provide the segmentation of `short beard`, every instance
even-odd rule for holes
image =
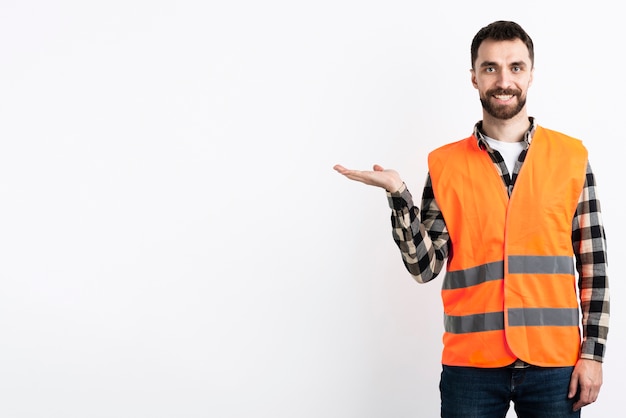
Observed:
[[[486,98],[480,97],[480,100],[483,108],[487,113],[495,118],[503,120],[511,119],[519,113],[525,105],[526,101],[526,97],[521,95],[521,91],[514,89],[491,89],[484,94]],[[512,95],[518,98],[517,106],[513,107],[507,106],[501,106],[493,105],[489,98],[495,95]]]

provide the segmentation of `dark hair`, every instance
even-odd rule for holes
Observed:
[[[479,47],[482,42],[487,39],[490,39],[498,41],[520,39],[527,46],[531,62],[531,66],[534,66],[534,48],[532,39],[530,37],[519,24],[511,21],[496,21],[479,30],[472,41],[471,48],[471,64],[473,69],[477,56]]]

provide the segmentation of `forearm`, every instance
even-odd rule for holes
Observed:
[[[582,323],[583,341],[581,349],[581,358],[591,359],[602,362],[604,357],[609,324],[610,299],[608,285],[608,279],[605,267],[600,263],[587,264],[583,262],[582,266],[579,271],[579,278],[580,300],[582,315]],[[591,255],[584,255],[583,260]]]
[[[392,211],[391,220],[393,237],[400,251],[405,267],[415,280],[421,283],[427,282],[435,278],[443,268],[448,251],[448,242],[449,236],[442,216],[433,198],[429,179],[427,181],[422,202],[422,209],[420,217],[420,209],[414,205],[411,194],[404,184],[396,193],[387,193],[389,204]]]
[[[579,279],[579,291],[582,319],[583,343],[581,349],[581,358],[603,361],[609,324],[610,304],[607,269],[606,238],[600,210],[600,204],[597,198],[595,180],[590,167],[587,168],[587,180],[579,201],[573,226],[573,242]]]

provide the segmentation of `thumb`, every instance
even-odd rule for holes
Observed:
[[[374,164],[373,169],[375,171],[384,171],[384,168],[381,166],[377,164]]]
[[[571,376],[569,387],[568,398],[572,398],[576,395],[578,387],[578,379],[576,375],[575,374]]]

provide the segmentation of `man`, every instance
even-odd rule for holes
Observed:
[[[334,169],[350,179],[386,189],[392,213],[393,234],[407,269],[420,284],[434,279],[447,262],[442,288],[445,333],[440,386],[442,417],[504,417],[512,401],[518,417],[580,417],[580,409],[596,400],[602,381],[602,364],[608,328],[609,310],[606,243],[595,182],[584,145],[578,140],[540,126],[527,114],[526,97],[533,78],[534,64],[533,41],[516,22],[496,21],[478,31],[471,45],[471,82],[478,91],[484,114],[470,137],[436,149],[428,156],[428,175],[419,211],[399,174],[375,164],[372,171],[351,170],[337,164]],[[581,342],[578,303],[574,262],[578,278],[583,337]]]

